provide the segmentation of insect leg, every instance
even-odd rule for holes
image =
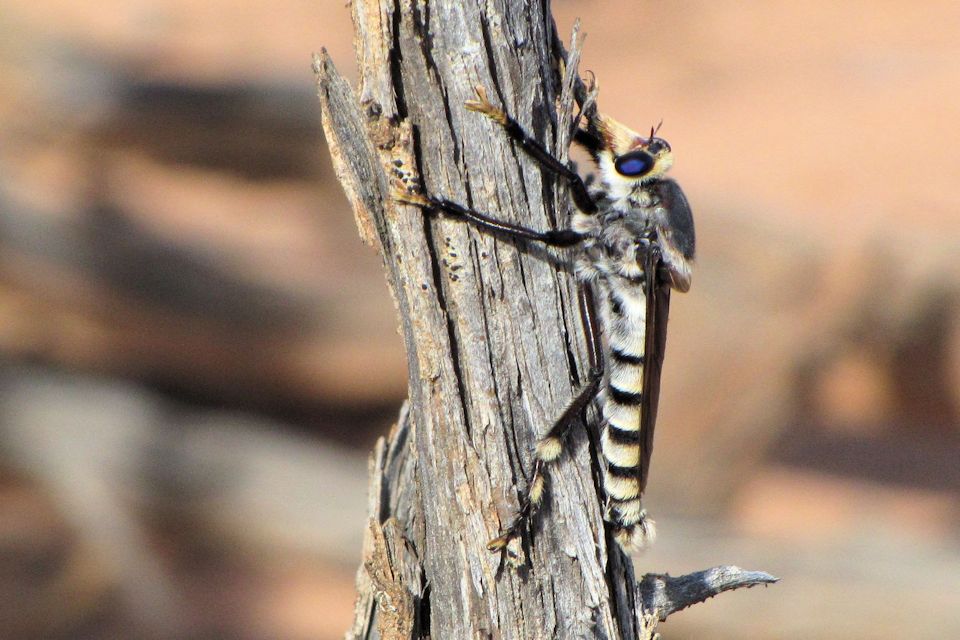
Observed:
[[[576,244],[583,240],[583,235],[571,229],[552,230],[544,232],[537,231],[529,228],[495,219],[487,215],[467,208],[457,203],[445,199],[420,194],[401,191],[394,195],[398,200],[425,209],[439,211],[449,216],[463,220],[481,229],[528,241],[542,242],[547,245],[557,247],[568,247]]]
[[[502,126],[509,137],[515,141],[547,170],[568,181],[571,191],[571,196],[577,208],[586,213],[591,214],[596,212],[597,206],[591,197],[583,180],[576,172],[556,158],[540,143],[527,133],[518,122],[503,110],[490,103],[483,87],[476,86],[477,100],[470,100],[465,103],[467,109],[480,113]]]
[[[581,320],[586,331],[590,366],[589,379],[566,408],[545,436],[540,439],[536,447],[534,472],[526,490],[520,500],[520,510],[502,534],[488,543],[488,549],[495,552],[504,551],[510,564],[516,566],[522,564],[518,546],[520,537],[541,505],[545,494],[547,466],[557,461],[563,452],[566,436],[573,423],[597,394],[603,375],[603,362],[593,292],[589,284],[581,284],[579,290]]]

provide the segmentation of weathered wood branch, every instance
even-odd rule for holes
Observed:
[[[572,279],[561,258],[485,235],[460,222],[430,217],[390,199],[390,186],[399,165],[419,176],[428,191],[537,229],[557,228],[568,218],[568,197],[489,122],[462,107],[479,84],[562,159],[566,156],[575,97],[587,98],[575,69],[579,45],[575,35],[569,56],[561,49],[546,2],[497,3],[355,0],[352,4],[360,78],[356,94],[339,75],[325,52],[315,58],[324,129],[336,171],[352,205],[362,238],[380,249],[400,318],[410,373],[409,402],[391,436],[379,443],[371,463],[370,521],[358,583],[357,617],[348,637],[521,638],[593,637],[634,639],[651,637],[658,621],[684,605],[684,593],[703,599],[704,589],[678,589],[666,578],[637,593],[632,565],[605,533],[592,447],[581,429],[572,453],[551,476],[549,506],[539,519],[527,569],[512,571],[484,547],[518,510],[518,491],[529,479],[535,441],[572,395],[587,366]],[[701,576],[695,582],[709,589],[711,582]]]

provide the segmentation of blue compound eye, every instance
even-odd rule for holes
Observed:
[[[622,175],[632,177],[642,176],[650,171],[654,164],[654,160],[651,155],[643,151],[636,151],[617,158],[615,165],[616,170]]]

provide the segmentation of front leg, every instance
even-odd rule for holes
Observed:
[[[430,211],[436,211],[469,223],[480,229],[522,240],[540,242],[553,247],[567,247],[575,245],[582,241],[585,236],[571,229],[552,230],[544,232],[537,231],[523,226],[501,221],[446,199],[398,189],[394,194],[396,200]]]
[[[465,105],[467,109],[481,113],[503,127],[508,136],[519,144],[532,157],[540,163],[542,167],[568,181],[574,203],[581,212],[591,214],[597,212],[597,206],[589,194],[586,184],[578,174],[551,154],[545,147],[526,132],[518,122],[503,110],[490,103],[482,86],[476,86],[477,100],[466,101]]]

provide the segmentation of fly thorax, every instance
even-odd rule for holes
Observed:
[[[644,242],[650,226],[650,221],[647,209],[635,208],[630,210],[617,212],[616,215],[609,214],[603,227],[600,240],[606,259],[611,265],[612,274],[632,280],[643,276],[643,258],[646,248]]]

